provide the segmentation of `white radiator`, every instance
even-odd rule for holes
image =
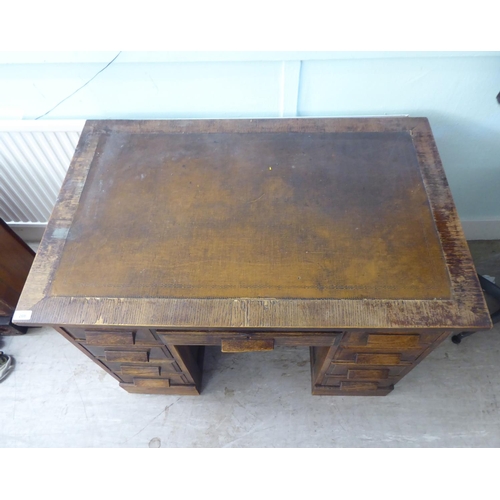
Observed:
[[[40,121],[0,121],[0,217],[10,225],[19,227],[43,225],[47,223],[74,152],[85,121],[81,120],[53,120]]]

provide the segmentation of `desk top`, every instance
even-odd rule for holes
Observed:
[[[19,304],[17,324],[96,324],[201,328],[420,328],[488,328],[489,318],[427,120],[422,118],[382,118],[378,119],[320,119],[173,121],[89,121],[86,125]]]

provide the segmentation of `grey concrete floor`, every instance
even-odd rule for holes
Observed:
[[[385,397],[320,397],[310,395],[309,352],[304,348],[279,348],[270,353],[223,354],[215,347],[206,350],[203,392],[201,396],[191,397],[128,394],[109,376],[51,328],[33,329],[23,336],[0,338],[0,348],[15,358],[15,369],[1,384],[0,447],[500,447],[500,324],[494,330],[478,333],[466,339],[458,346],[447,340],[399,383],[391,394]],[[500,242],[471,242],[471,249],[479,272],[500,279]]]

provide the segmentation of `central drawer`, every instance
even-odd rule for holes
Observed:
[[[323,332],[273,331],[252,331],[244,330],[222,331],[177,331],[160,329],[155,332],[166,345],[204,345],[221,346],[222,352],[234,352],[267,351],[271,350],[276,346],[312,346],[323,347],[338,345],[342,337],[342,331]]]

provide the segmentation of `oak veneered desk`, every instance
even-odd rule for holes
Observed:
[[[21,325],[51,325],[107,371],[130,393],[195,394],[200,393],[204,345],[219,345],[224,352],[265,351],[280,345],[310,346],[313,394],[338,395],[383,395],[453,331],[486,329],[492,326],[427,119],[421,118],[305,119],[271,120],[87,121],[16,311],[15,322]]]

